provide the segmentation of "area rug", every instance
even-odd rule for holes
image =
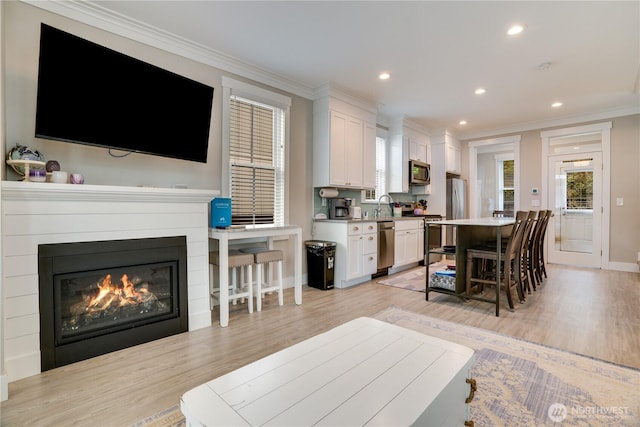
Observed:
[[[602,426],[638,426],[640,417],[640,371],[572,353],[521,340],[484,330],[437,319],[411,312],[392,306],[371,317],[473,348],[476,360],[471,375],[477,382],[478,389],[470,406],[470,419],[474,421],[476,426],[532,426],[555,425]],[[177,405],[133,425],[136,427],[173,427],[184,426],[184,419]]]
[[[470,406],[471,418],[477,426],[528,426],[553,425],[560,422],[564,425],[597,426],[638,426],[640,418],[640,371],[572,353],[509,337],[492,332],[437,319],[396,308],[391,307],[372,317],[394,324],[473,348],[476,359],[471,376],[477,379],[478,389]]]
[[[178,404],[175,405],[160,412],[144,419],[132,425],[131,427],[186,427],[186,422],[184,416],[181,411]]]
[[[379,284],[395,287],[418,292],[425,292],[425,274],[426,268],[423,266],[419,266],[387,277],[376,282]],[[444,263],[436,262],[429,265],[430,273],[432,273],[438,270],[446,268],[446,264]]]

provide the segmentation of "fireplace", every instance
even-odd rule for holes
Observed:
[[[188,330],[187,299],[187,245],[185,236],[155,238],[51,244],[38,245],[41,367],[43,371],[186,331]]]

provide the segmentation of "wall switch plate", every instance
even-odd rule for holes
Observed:
[[[622,197],[618,197],[616,200],[616,206],[623,206],[624,204],[624,199]]]
[[[531,202],[531,206],[538,207],[540,206],[540,200],[538,199],[533,199]]]

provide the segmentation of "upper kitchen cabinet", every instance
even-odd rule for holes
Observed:
[[[462,171],[461,162],[461,144],[459,140],[452,135],[445,131],[444,133],[439,133],[432,135],[432,143],[433,147],[438,146],[438,149],[433,152],[439,154],[434,154],[435,161],[444,163],[444,172],[452,174],[460,175]]]
[[[375,188],[376,159],[375,155],[376,141],[376,112],[374,108],[347,95],[331,90],[330,92],[314,101],[313,146],[313,183],[314,187],[330,186],[343,188],[366,189],[371,189]]]
[[[426,163],[431,163],[431,147],[430,140],[427,130],[407,119],[400,119],[392,124],[390,131],[388,171],[389,171],[389,186],[388,191],[395,193],[416,193],[409,182],[409,160],[416,160]],[[419,194],[428,194],[427,186],[420,186]]]
[[[453,140],[451,141],[447,141],[446,146],[446,152],[445,156],[446,162],[446,171],[450,173],[457,174],[459,175],[461,172],[461,148],[459,140]]]

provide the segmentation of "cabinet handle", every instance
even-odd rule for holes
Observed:
[[[374,238],[375,237],[371,236],[370,235],[369,240],[373,240]]]
[[[369,258],[369,261],[372,261],[374,259],[371,255]]]
[[[358,231],[359,229],[359,227],[358,226],[354,226],[353,229],[353,231]]]
[[[476,380],[472,378],[470,379],[468,378],[464,381],[466,381],[466,383],[470,385],[470,393],[468,397],[466,398],[465,403],[467,404],[471,402],[473,400],[475,392],[477,391],[477,387]]]

